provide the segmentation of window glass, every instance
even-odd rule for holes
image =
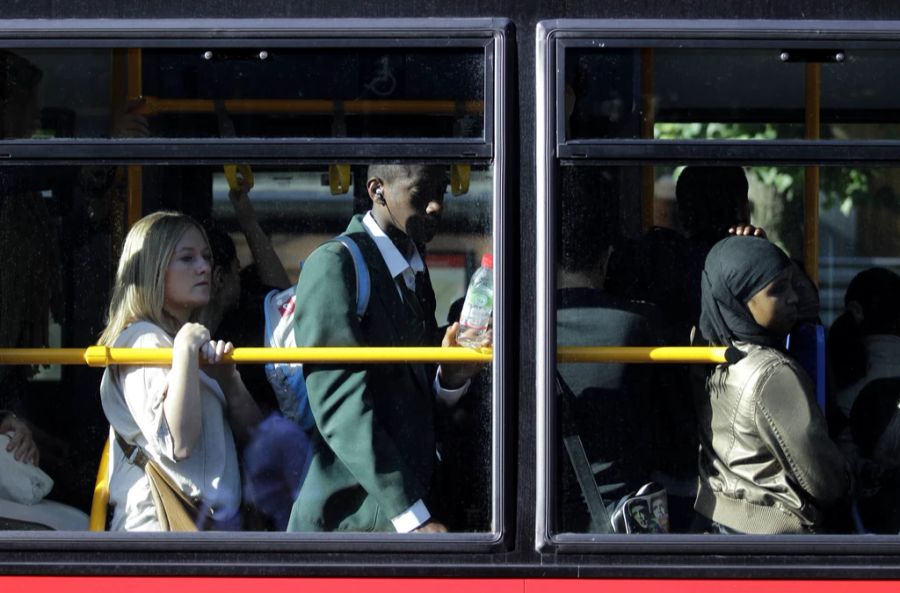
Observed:
[[[807,115],[814,113],[821,123],[820,138],[831,140],[897,139],[897,122],[891,103],[897,91],[892,78],[882,76],[897,59],[896,52],[837,48],[816,50],[768,48],[760,49],[701,48],[605,49],[571,49],[566,52],[566,137],[573,139],[596,138],[627,138],[741,140],[805,139]],[[807,86],[807,75],[814,75],[814,82]]]
[[[0,175],[0,348],[53,347],[83,348],[96,343],[104,326],[127,227],[129,202],[144,215],[161,210],[183,211],[204,225],[212,246],[211,303],[196,320],[209,327],[212,338],[232,341],[236,347],[262,346],[265,326],[264,297],[272,290],[296,286],[299,272],[318,246],[346,230],[355,213],[362,215],[374,206],[366,185],[373,178],[383,179],[388,208],[386,228],[405,219],[420,187],[404,181],[427,169],[435,175],[433,199],[443,204],[442,217],[433,239],[418,246],[429,271],[434,298],[395,284],[384,286],[384,272],[370,266],[372,295],[360,326],[368,345],[411,345],[409,335],[419,336],[421,344],[439,345],[443,329],[458,316],[462,298],[483,254],[492,251],[493,168],[465,163],[427,166],[378,164],[323,167],[252,164],[238,167],[237,181],[253,179],[248,192],[232,191],[222,165],[160,166],[4,166]],[[458,533],[491,531],[491,436],[493,391],[490,365],[473,376],[470,388],[452,409],[438,403],[416,413],[434,413],[435,422],[411,422],[407,410],[397,411],[384,393],[373,405],[379,414],[379,448],[397,439],[419,451],[420,466],[411,468],[423,489],[418,492],[432,517]],[[28,423],[40,452],[40,466],[54,481],[47,499],[75,508],[55,527],[85,529],[97,466],[110,424],[98,398],[103,370],[82,365],[53,366],[0,365],[0,410],[9,410]],[[244,499],[242,524],[225,526],[250,530],[284,530],[295,493],[276,486],[280,476],[294,483],[308,470],[307,479],[328,481],[321,468],[334,462],[287,452],[283,458],[271,453],[285,444],[258,441],[259,435],[295,434],[299,428],[276,423],[243,442],[240,427],[233,426]],[[284,404],[273,392],[262,364],[241,364],[237,366],[246,387],[263,412],[284,412]],[[386,321],[383,302],[421,308],[422,326],[395,327]],[[347,365],[348,374],[360,368],[399,384],[414,380],[403,371],[406,365]],[[318,369],[307,365],[309,397],[316,415],[324,410],[323,396],[313,394]],[[416,366],[416,380],[430,393],[435,367]],[[40,528],[44,519],[17,518],[8,524],[13,528]],[[309,429],[317,448],[325,448],[317,428]],[[320,291],[337,304],[339,287]],[[356,430],[366,430],[364,419],[346,420]],[[351,519],[341,529],[367,531]],[[357,470],[379,476],[375,463]],[[370,516],[382,516],[375,528],[385,530],[383,509]],[[433,464],[436,449],[442,457],[440,473]],[[321,264],[315,264],[311,274],[322,278]],[[435,308],[433,319],[427,318],[429,300]],[[328,413],[353,414],[337,406]],[[412,423],[426,427],[410,431]],[[338,433],[346,428],[328,426]]]
[[[849,282],[862,270],[873,267],[881,267],[900,272],[900,246],[893,231],[900,215],[900,202],[897,197],[900,190],[900,171],[892,167],[855,166],[838,168],[825,168],[821,169],[822,199],[820,205],[820,258],[819,277],[823,320],[830,325],[844,310],[844,299]]]
[[[704,50],[658,48],[652,49],[571,50],[567,52],[567,82],[574,100],[569,128],[571,138],[716,138],[739,136],[766,138],[803,138],[804,70],[802,64],[781,62],[778,50]]]
[[[841,52],[845,57],[841,63],[824,64],[821,71],[822,131],[823,138],[839,140],[857,140],[874,139],[895,140],[900,138],[899,122],[890,105],[897,91],[894,79],[882,75],[898,61],[897,51],[883,51],[846,49]]]
[[[887,425],[895,409],[884,404],[894,383],[871,383],[892,376],[897,338],[898,250],[894,230],[900,218],[896,201],[898,173],[894,167],[848,166],[797,167],[773,163],[748,166],[560,166],[555,201],[558,213],[556,279],[557,378],[556,523],[558,532],[591,533],[616,533],[658,533],[662,528],[681,533],[806,533],[773,515],[766,519],[769,480],[781,480],[807,507],[794,507],[780,499],[784,512],[836,533],[855,532],[840,500],[849,497],[846,458],[878,471],[890,471],[894,461],[886,455],[892,437]],[[798,384],[783,384],[776,398],[752,381],[739,361],[726,366],[573,362],[571,347],[707,345],[701,311],[711,310],[700,295],[707,254],[736,222],[765,228],[768,240],[790,257],[791,327],[782,333],[766,325],[773,346],[790,354]],[[894,533],[892,489],[862,471],[854,479],[870,480],[871,492],[856,494],[860,525],[875,533]],[[811,259],[805,251],[803,206],[811,183],[816,183],[819,208],[818,290],[805,268]],[[783,442],[769,442],[763,421],[734,408],[733,380],[747,388],[742,393],[777,426]],[[727,268],[734,275],[755,265],[754,245],[744,246]],[[739,485],[753,510],[731,507],[726,480]],[[750,302],[760,287],[744,301],[735,296],[734,310],[751,315],[757,329],[767,320],[756,317]],[[804,457],[808,466],[802,469],[776,460],[785,453]],[[653,208],[653,228],[642,229],[641,203]],[[660,491],[652,488],[635,498],[637,491],[651,482],[666,491],[667,508],[662,508]],[[795,477],[798,472],[819,485],[798,486]],[[653,188],[651,196],[642,196],[642,188]],[[726,325],[734,320],[722,312]]]
[[[4,71],[3,138],[89,138],[134,137],[167,138],[415,137],[481,139],[485,134],[485,53],[483,48],[401,49],[384,48],[344,49],[246,48],[196,48],[182,49],[44,49],[4,50],[0,55]]]
[[[675,178],[683,167],[564,166],[560,168],[556,312],[558,355],[564,356],[568,347],[651,346],[691,346],[691,330],[700,314],[700,276],[705,255],[723,229],[701,214],[747,211],[748,178],[756,178],[753,170],[747,176],[741,168],[730,169],[732,186],[698,196],[697,201],[715,198],[720,204],[706,204],[690,218],[680,220],[675,205]],[[559,445],[557,450],[558,529],[562,532],[625,533],[690,532],[695,523],[692,509],[697,481],[697,413],[694,406],[703,396],[703,367],[611,362],[560,363],[556,377]],[[641,227],[641,188],[649,186],[653,188],[654,227],[645,233]],[[755,214],[767,210],[760,206],[781,196],[769,197],[765,184],[758,182],[750,194]],[[629,499],[650,483],[644,496]],[[698,185],[703,188],[716,184],[708,180]]]

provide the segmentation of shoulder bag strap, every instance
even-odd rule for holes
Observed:
[[[188,496],[172,478],[168,474],[165,470],[160,467],[146,454],[142,448],[135,444],[128,443],[118,432],[114,431],[115,439],[125,455],[126,461],[142,469],[146,472],[152,471],[156,479],[164,481],[179,498],[196,508],[200,508],[202,504],[201,499]]]
[[[563,441],[576,478],[590,514],[590,532],[595,533],[610,533],[612,529],[609,513],[602,497],[597,487],[595,478],[581,440],[565,401],[574,402],[575,396],[557,369],[556,380],[558,397],[557,402],[560,415]]]
[[[128,462],[144,470],[149,459],[149,458],[139,446],[129,443],[115,430],[114,434],[116,442],[122,450]]]

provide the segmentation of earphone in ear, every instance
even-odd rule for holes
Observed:
[[[377,188],[374,193],[377,197],[377,201],[381,204],[383,205],[386,203],[383,194],[383,189],[381,188]]]

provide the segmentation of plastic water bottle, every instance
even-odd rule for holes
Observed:
[[[475,349],[479,348],[486,333],[491,326],[493,306],[493,260],[491,254],[484,254],[481,261],[481,266],[472,277],[466,295],[460,318],[460,327],[457,340],[460,345]]]

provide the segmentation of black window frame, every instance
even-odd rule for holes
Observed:
[[[163,164],[173,159],[193,159],[194,163],[221,162],[225,159],[271,163],[302,162],[367,162],[370,154],[380,154],[382,159],[403,159],[425,161],[487,161],[495,156],[495,146],[503,113],[496,111],[499,73],[506,69],[499,54],[506,51],[506,32],[500,40],[493,32],[509,26],[501,19],[451,19],[438,23],[424,19],[369,19],[248,20],[230,19],[222,20],[188,19],[176,21],[92,20],[52,21],[41,27],[28,21],[0,21],[0,49],[52,48],[195,48],[199,51],[224,47],[254,49],[323,47],[349,49],[382,48],[403,49],[479,48],[485,52],[484,127],[482,138],[349,137],[345,138],[207,138],[177,139],[180,150],[172,151],[173,138],[134,139],[106,139],[0,140],[0,159],[26,164],[35,164],[49,160],[69,163],[90,162]],[[356,148],[347,145],[356,140]]]
[[[0,140],[0,162],[5,165],[37,165],[130,164],[170,166],[243,162],[265,165],[324,165],[336,163],[365,164],[373,162],[448,163],[458,162],[485,165],[492,169],[492,235],[498,303],[494,318],[495,336],[505,336],[508,328],[514,328],[512,307],[501,303],[514,298],[505,270],[516,266],[505,262],[517,252],[507,246],[507,225],[510,178],[510,105],[513,101],[512,24],[503,18],[402,19],[312,19],[0,20],[0,49],[42,48],[217,47],[432,48],[483,47],[485,54],[484,136],[480,139],[444,138],[402,138],[192,139],[112,139]],[[272,563],[308,574],[333,574],[335,565],[367,574],[396,574],[399,566],[416,573],[426,563],[509,550],[513,545],[514,508],[509,510],[507,490],[514,479],[507,429],[509,415],[506,391],[515,380],[515,370],[506,362],[511,340],[498,340],[493,349],[491,425],[491,523],[489,532],[439,534],[215,532],[190,533],[148,533],[0,531],[0,548],[5,562],[36,561],[70,571],[73,566],[125,565],[125,573],[144,574],[166,566],[176,571],[196,562],[206,565],[211,574],[255,568],[260,573],[272,572]],[[363,563],[357,554],[366,553]]]
[[[535,546],[544,553],[558,553],[576,559],[582,554],[603,554],[625,564],[649,554],[677,565],[700,563],[709,567],[704,576],[715,575],[717,565],[770,566],[774,555],[787,555],[803,564],[820,562],[826,557],[859,555],[861,564],[900,555],[900,537],[864,535],[740,536],[670,534],[639,536],[592,534],[561,534],[554,532],[557,423],[554,373],[556,348],[556,243],[558,216],[554,203],[560,165],[599,165],[730,164],[749,165],[771,163],[816,166],[864,163],[869,166],[900,165],[900,141],[765,140],[733,141],[626,139],[604,138],[570,140],[565,137],[565,114],[558,107],[565,102],[565,50],[572,48],[633,48],[671,47],[734,48],[900,49],[900,22],[693,20],[686,21],[561,19],[538,22],[536,47],[537,181],[536,192],[537,266],[536,299],[536,375],[537,397],[536,432],[537,464]],[[718,560],[701,559],[715,554]]]

